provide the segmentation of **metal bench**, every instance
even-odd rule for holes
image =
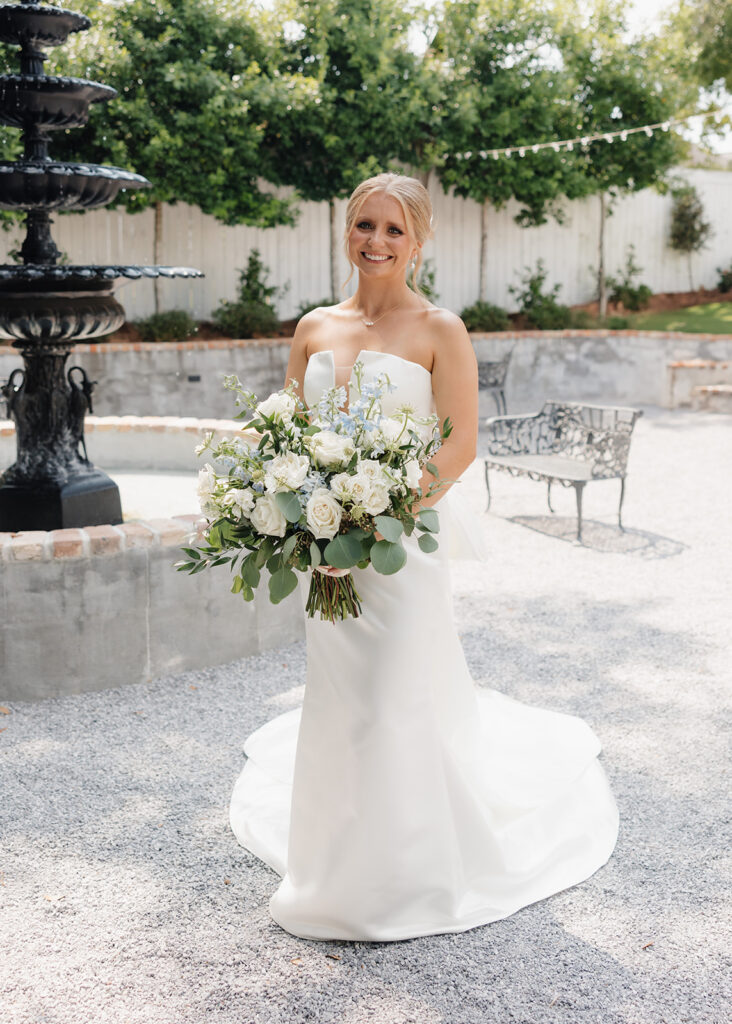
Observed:
[[[487,420],[489,454],[485,459],[485,478],[488,495],[488,509],[491,503],[489,469],[495,469],[547,483],[547,500],[551,513],[551,487],[554,482],[575,489],[577,512],[577,541],[582,540],[582,498],[584,487],[593,480],[621,479],[618,524],[621,530],[626,471],[632,430],[643,411],[631,408],[548,401],[539,413],[522,416],[496,416]]]
[[[507,413],[505,394],[505,382],[513,348],[513,346],[502,359],[495,361],[478,361],[478,378],[480,390],[489,390],[496,404],[498,415]]]

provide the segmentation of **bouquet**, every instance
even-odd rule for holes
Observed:
[[[427,553],[438,549],[439,516],[433,508],[412,512],[413,503],[445,486],[431,458],[452,429],[448,418],[441,429],[436,415],[418,416],[406,405],[387,417],[381,413],[381,397],[393,388],[386,374],[364,382],[362,362],[355,362],[349,404],[345,387],[325,390],[316,409],[308,409],[295,393],[295,382],[261,402],[233,376],[226,377],[223,385],[236,394],[236,405],[244,407],[236,418],[250,417],[239,436],[214,443],[211,433],[195,451],[209,452],[217,466],[207,463],[199,474],[198,493],[207,522],[201,547],[185,547],[186,560],[176,564],[179,571],[194,573],[227,563],[235,574],[231,591],[251,601],[265,567],[269,573],[269,596],[277,604],[297,587],[296,571],[312,573],[306,612],[334,622],[361,614],[361,604],[350,569],[372,565],[376,572],[388,575],[399,571],[408,559],[402,540],[417,530],[419,547]],[[434,478],[425,490],[419,485],[425,467]]]

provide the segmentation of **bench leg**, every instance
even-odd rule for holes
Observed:
[[[576,539],[578,543],[582,543],[582,497],[584,485],[584,482],[578,482],[573,485],[575,489],[576,496],[577,518],[577,535]]]
[[[625,491],[625,477],[622,477],[618,512],[618,525],[621,531],[624,529],[622,523],[622,519],[621,517]]]
[[[551,481],[547,481],[547,502],[550,512],[554,513],[555,511],[552,506],[551,501]]]
[[[505,393],[502,387],[498,392],[502,405],[502,411],[503,415],[507,415],[507,409]]]
[[[485,480],[487,492],[487,498],[486,511],[490,510],[491,500],[491,496],[489,480],[489,470],[487,462],[484,465],[484,470]]]
[[[502,415],[504,410],[502,409],[501,400],[501,392],[497,389],[492,389],[491,393],[494,401],[496,405],[498,415]]]

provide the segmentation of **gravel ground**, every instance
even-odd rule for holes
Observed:
[[[585,883],[487,926],[464,933],[380,944],[305,941],[283,932],[269,917],[266,903],[278,880],[274,873],[236,844],[227,821],[229,793],[243,762],[241,743],[250,730],[301,700],[305,650],[300,643],[223,667],[110,691],[30,703],[14,702],[0,718],[2,1007],[3,1024],[487,1024],[682,1024],[720,1024],[728,1019],[723,915],[725,794],[723,715],[729,691],[730,503],[732,496],[732,417],[651,410],[637,424],[631,455],[625,535],[614,526],[617,483],[588,487],[586,546],[573,545],[573,495],[558,492],[556,517],[546,515],[542,485],[501,476],[495,479],[493,510],[485,516],[480,463],[470,468],[463,485],[480,519],[491,554],[487,565],[461,564],[455,570],[456,615],[475,680],[525,701],[582,715],[605,743],[602,758],[621,809],[621,836],[611,861]]]

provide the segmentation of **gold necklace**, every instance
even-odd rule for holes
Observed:
[[[389,313],[393,311],[398,308],[400,304],[397,304],[378,316],[378,317],[372,320],[369,320],[362,316],[359,317],[362,321],[365,327],[370,327],[374,326],[377,322]]]

